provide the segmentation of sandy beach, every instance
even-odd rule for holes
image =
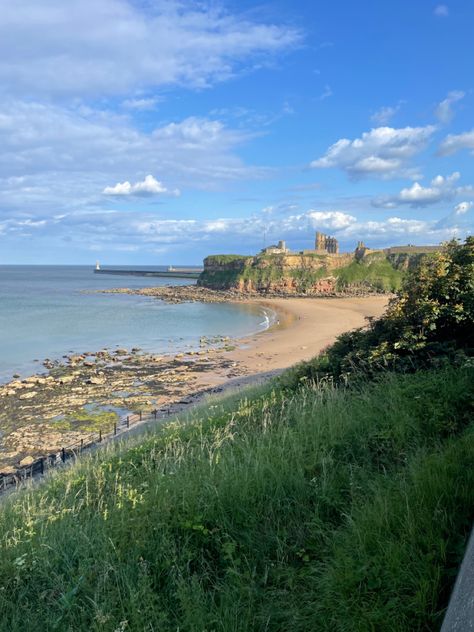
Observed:
[[[389,300],[387,295],[375,296],[339,298],[281,298],[257,299],[247,301],[277,312],[278,323],[267,330],[240,341],[236,349],[226,353],[226,357],[237,363],[240,372],[245,375],[252,376],[275,374],[297,363],[315,357],[342,333],[366,325],[368,317],[380,317],[385,310]],[[207,385],[226,385],[229,379],[225,372],[218,370],[199,377],[199,383]],[[250,381],[236,379],[231,383],[235,388]]]

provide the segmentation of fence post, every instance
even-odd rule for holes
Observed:
[[[142,421],[142,411],[140,411],[139,414],[140,421]]]
[[[99,430],[99,442],[103,441],[102,440],[102,430]]]
[[[44,459],[43,456],[40,460],[40,470],[42,476],[44,473]]]
[[[83,449],[84,439],[82,438],[81,437],[80,446],[80,450],[82,453]]]
[[[129,417],[127,414],[126,423],[128,429],[129,427]]]
[[[115,421],[114,424],[114,437],[117,433],[117,425]]]
[[[154,417],[155,421],[157,418],[157,411],[155,408],[153,412]]]
[[[66,459],[65,453],[65,449],[64,446],[61,450],[61,458],[63,463],[64,463]]]

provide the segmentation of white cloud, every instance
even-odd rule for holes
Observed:
[[[437,105],[435,112],[436,116],[441,123],[446,124],[450,122],[453,117],[453,113],[452,106],[457,102],[463,99],[465,95],[463,91],[456,90],[448,93],[447,97]]]
[[[103,189],[117,182],[122,183],[135,175],[158,174],[169,191],[188,189],[215,190],[223,187],[225,182],[265,177],[271,171],[262,167],[244,164],[235,151],[252,137],[243,131],[231,129],[219,120],[191,117],[166,124],[149,131],[136,129],[127,118],[106,112],[76,107],[62,107],[32,102],[14,101],[0,103],[0,185],[2,189],[3,207],[36,209],[42,212],[48,208],[60,212],[72,207],[96,204]]]
[[[441,144],[438,151],[438,154],[443,156],[450,155],[458,151],[465,149],[474,150],[474,128],[473,130],[459,134],[451,134],[446,137]]]
[[[180,195],[180,191],[176,189],[170,192],[165,186],[151,175],[147,175],[142,181],[131,184],[128,180],[122,183],[118,183],[114,186],[106,186],[102,193],[106,195],[123,196],[131,196],[129,195],[141,196],[167,194],[178,196]]]
[[[458,194],[466,191],[466,187],[459,187],[455,186],[460,177],[460,172],[454,172],[448,176],[439,175],[431,180],[430,186],[423,186],[418,182],[413,183],[410,187],[403,188],[397,195],[376,198],[371,202],[375,206],[387,208],[392,208],[401,205],[409,205],[412,207],[417,207],[424,206],[452,199]]]
[[[122,102],[122,106],[128,109],[133,110],[141,111],[152,110],[156,107],[159,102],[163,101],[163,99],[159,97],[144,97],[140,98],[135,98],[127,99]]]
[[[338,230],[347,227],[357,220],[355,217],[340,211],[318,211],[310,210],[306,214],[314,228],[319,228],[333,230]]]
[[[122,95],[148,87],[159,88],[163,86],[177,85],[194,88],[202,88],[227,79],[240,71],[244,65],[251,68],[271,56],[294,48],[301,40],[301,34],[293,27],[262,22],[245,15],[231,14],[209,0],[185,3],[180,0],[162,0],[154,2],[136,2],[132,0],[49,0],[25,0],[15,3],[2,0],[0,28],[0,81],[3,91],[11,95],[30,97],[42,94],[49,98],[54,95],[87,96]]]
[[[413,127],[402,128],[378,127],[362,134],[361,138],[351,140],[343,138],[338,141],[329,148],[324,156],[312,162],[311,166],[315,168],[326,168],[335,167],[343,169],[351,178],[374,177],[385,179],[405,175],[413,177],[414,173],[408,166],[409,159],[423,150],[435,130],[435,126]]]
[[[462,215],[466,213],[472,208],[473,208],[474,204],[472,201],[465,201],[458,204],[454,207],[454,211],[455,215]]]
[[[441,4],[435,7],[434,11],[434,15],[438,17],[448,17],[449,15],[449,9],[447,5]]]
[[[386,126],[399,110],[401,106],[400,103],[395,106],[384,106],[382,107],[371,115],[371,121],[379,126]]]

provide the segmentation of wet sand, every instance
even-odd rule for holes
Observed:
[[[380,317],[385,310],[390,297],[386,295],[348,298],[281,298],[248,300],[250,302],[275,311],[279,322],[268,330],[239,341],[238,347],[234,350],[226,353],[226,357],[237,364],[241,373],[245,375],[268,375],[275,374],[297,363],[317,356],[321,351],[334,342],[337,336],[347,331],[366,325],[368,317]],[[207,385],[227,384],[228,378],[224,372],[217,370],[197,379]],[[232,384],[237,387],[240,381],[234,380]],[[248,379],[241,383],[249,383]]]

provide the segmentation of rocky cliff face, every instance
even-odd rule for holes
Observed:
[[[424,254],[399,252],[393,253],[382,251],[368,251],[360,257],[352,254],[332,255],[322,255],[311,253],[264,255],[253,257],[246,257],[234,255],[220,255],[207,257],[204,261],[204,271],[198,281],[198,285],[215,290],[229,290],[241,293],[257,293],[287,295],[332,295],[342,293],[351,294],[373,292],[393,292],[399,288],[404,273],[415,265]]]
[[[302,294],[313,295],[337,293],[337,278],[334,272],[349,265],[354,260],[351,254],[344,255],[289,254],[285,255],[266,255],[254,257],[241,257],[229,255],[220,255],[207,257],[204,261],[204,271],[197,284],[211,289],[230,290],[242,293],[255,293],[295,295]]]

